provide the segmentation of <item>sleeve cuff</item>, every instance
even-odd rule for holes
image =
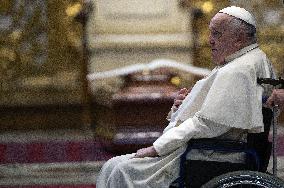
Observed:
[[[189,119],[185,121],[177,127],[174,127],[170,129],[158,138],[153,144],[153,146],[159,155],[160,156],[166,155],[167,154],[173,151],[178,148],[184,144],[186,144],[191,137],[199,130],[194,126],[191,118],[189,118]]]

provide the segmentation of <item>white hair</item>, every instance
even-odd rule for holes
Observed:
[[[240,19],[234,17],[230,20],[229,24],[233,30],[237,33],[239,33],[240,28],[241,30],[242,28],[246,35],[246,37],[247,39],[252,42],[256,42],[257,40],[256,32],[256,28],[252,25]]]

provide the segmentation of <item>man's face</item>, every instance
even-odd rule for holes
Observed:
[[[221,65],[225,63],[225,58],[238,50],[237,45],[237,41],[238,41],[237,37],[229,26],[229,23],[232,18],[232,17],[226,14],[222,13],[217,13],[212,19],[210,23],[209,28],[210,32],[209,41],[211,48],[213,62],[218,65]]]

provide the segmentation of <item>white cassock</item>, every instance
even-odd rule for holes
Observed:
[[[209,138],[214,137],[239,140],[245,140],[247,132],[259,132],[263,131],[262,104],[263,87],[257,84],[257,77],[268,78],[273,77],[273,72],[269,61],[264,53],[259,49],[257,43],[246,47],[226,58],[226,64],[215,68],[207,77],[197,82],[189,94],[185,99],[177,111],[171,115],[170,123],[165,129],[163,133],[153,144],[160,157],[131,158],[135,155],[131,154],[115,157],[106,162],[102,168],[96,184],[97,188],[167,188],[179,175],[179,171],[180,155],[185,151],[188,141],[193,138]],[[218,153],[210,153],[193,151],[193,156],[199,159],[214,160],[225,160],[229,158],[231,162],[243,160],[243,156],[231,154],[226,155]]]

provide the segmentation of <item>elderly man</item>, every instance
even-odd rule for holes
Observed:
[[[209,25],[210,35],[209,40],[212,51],[212,57],[216,66],[208,76],[195,84],[190,93],[185,88],[180,91],[171,111],[169,124],[165,129],[160,137],[154,142],[152,146],[138,150],[136,153],[115,157],[105,163],[97,180],[97,188],[124,188],[128,187],[141,188],[149,187],[147,188],[168,187],[179,175],[179,168],[180,156],[185,150],[188,140],[195,138],[206,138],[217,137],[221,139],[226,138],[238,140],[245,140],[247,132],[259,132],[263,131],[262,103],[261,99],[264,90],[262,86],[257,85],[257,77],[263,77],[268,78],[272,77],[273,72],[270,64],[266,56],[258,47],[256,43],[256,25],[254,17],[247,11],[242,8],[232,6],[221,10],[213,17]],[[192,155],[207,159],[227,159],[221,154],[208,155],[197,151]],[[242,156],[232,155],[229,161],[238,161],[243,160]]]

